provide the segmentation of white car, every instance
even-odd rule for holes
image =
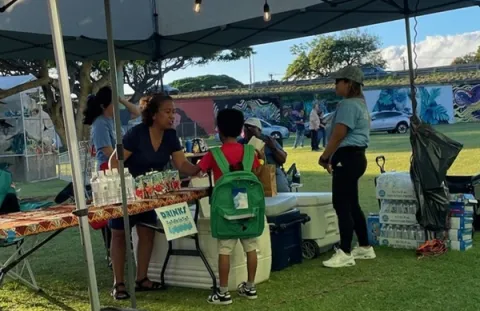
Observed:
[[[397,111],[382,111],[378,112],[371,113],[371,132],[377,132],[386,131],[390,133],[395,133],[406,134],[410,126],[410,115]]]

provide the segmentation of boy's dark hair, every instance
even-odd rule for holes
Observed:
[[[225,137],[236,138],[241,135],[242,130],[244,125],[244,116],[242,112],[238,110],[234,109],[224,109],[218,112],[216,120],[217,126],[219,133]]]

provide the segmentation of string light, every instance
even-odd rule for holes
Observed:
[[[196,13],[199,13],[201,9],[201,6],[202,0],[195,0],[194,3],[193,11]]]
[[[267,0],[265,0],[265,2],[263,10],[264,12],[263,17],[265,22],[267,22],[271,20],[271,15],[269,6]]]

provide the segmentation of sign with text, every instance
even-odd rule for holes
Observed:
[[[164,229],[167,241],[169,241],[188,236],[196,234],[198,231],[191,212],[186,202],[172,205],[155,209],[157,215],[161,222]]]

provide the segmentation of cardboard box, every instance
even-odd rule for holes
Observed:
[[[405,225],[412,225],[417,224],[417,220],[415,215],[414,214],[394,213],[380,213],[380,223],[384,224]]]
[[[448,231],[448,236],[449,240],[454,241],[465,241],[472,240],[473,236],[473,230],[471,229],[452,229]]]
[[[373,214],[372,212],[367,218],[367,224],[368,238],[370,245],[375,246],[379,245],[380,243],[380,232],[381,228],[380,217],[378,214]]]
[[[473,241],[471,240],[467,241],[449,241],[448,246],[451,250],[464,251],[468,250],[473,247]]]
[[[461,216],[459,217],[451,217],[450,220],[450,229],[472,229],[473,225],[473,218],[471,217],[467,217]]]

